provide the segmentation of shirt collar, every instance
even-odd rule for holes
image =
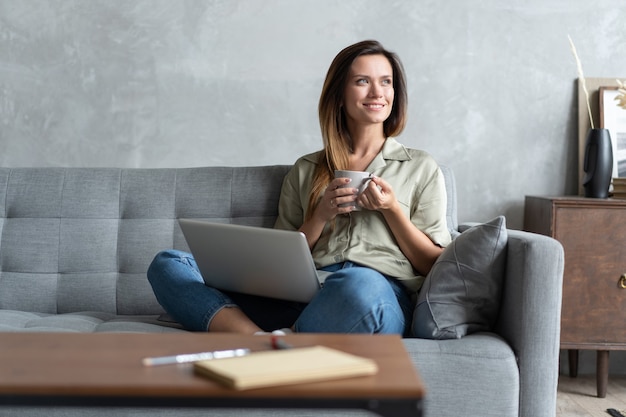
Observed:
[[[388,160],[401,161],[406,161],[411,159],[411,157],[405,146],[396,141],[394,138],[391,137],[386,139],[382,149],[375,157],[367,168],[367,171],[373,172],[386,166]]]
[[[385,166],[387,160],[406,161],[412,159],[406,147],[394,139],[396,138],[388,137],[386,140],[381,151],[375,157],[367,168],[370,172]],[[320,151],[315,153],[304,156],[304,159],[317,164]]]
[[[406,161],[412,159],[406,147],[397,141],[392,136],[386,140],[381,153],[383,159],[388,160]]]

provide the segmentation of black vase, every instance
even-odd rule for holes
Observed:
[[[583,180],[583,184],[585,191],[585,197],[596,198],[607,198],[613,170],[613,158],[612,145],[610,135],[608,129],[590,129],[587,136],[586,141],[584,161],[584,167],[585,175]]]

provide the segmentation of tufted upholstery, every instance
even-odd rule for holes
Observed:
[[[160,250],[168,248],[188,249],[177,222],[179,217],[204,218],[214,221],[265,226],[272,226],[276,215],[280,185],[289,166],[257,168],[122,169],[38,168],[0,169],[0,314],[24,315],[16,320],[0,320],[0,327],[47,328],[57,330],[100,331],[103,323],[112,321],[118,316],[157,316],[163,313],[152,292],[145,273],[154,255]],[[154,322],[154,317],[126,317],[128,328],[137,328],[143,322]],[[51,315],[90,311],[89,318]],[[125,325],[108,327],[123,331]]]

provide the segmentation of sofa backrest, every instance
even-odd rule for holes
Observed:
[[[168,248],[188,249],[176,220],[181,217],[202,218],[218,221],[271,227],[274,222],[281,185],[288,166],[235,168],[213,167],[182,169],[132,169],[30,168],[0,169],[0,308],[47,313],[61,313],[81,311],[101,311],[120,314],[158,314],[163,311],[156,301],[145,275],[148,266],[157,251]]]
[[[271,227],[277,215],[277,205],[283,178],[290,167],[281,165],[260,167],[210,167],[175,169],[55,168],[0,168],[0,309],[28,311],[44,313],[67,313],[81,311],[99,311],[117,314],[159,314],[163,311],[156,301],[146,277],[146,269],[158,251],[171,248],[189,250],[177,222],[177,218],[198,218],[219,222]],[[451,229],[456,230],[456,195],[452,171],[442,166],[448,187],[448,220]]]

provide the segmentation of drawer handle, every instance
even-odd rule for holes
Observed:
[[[618,284],[619,287],[623,289],[626,289],[626,273],[620,277]]]

